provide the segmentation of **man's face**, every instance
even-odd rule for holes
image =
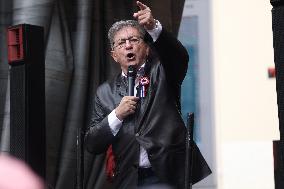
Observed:
[[[141,66],[145,61],[148,55],[149,51],[149,47],[143,40],[141,35],[137,29],[132,27],[124,27],[115,34],[114,39],[114,47],[112,51],[111,50],[111,55],[116,62],[120,64],[122,71],[126,74],[129,65],[133,65],[137,67],[137,68]]]

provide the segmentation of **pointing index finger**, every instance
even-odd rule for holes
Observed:
[[[141,9],[139,10],[144,10],[148,8],[148,7],[139,1],[137,1],[137,6]]]

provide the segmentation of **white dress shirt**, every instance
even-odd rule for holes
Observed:
[[[122,121],[118,119],[116,115],[115,110],[113,110],[108,116],[108,123],[110,127],[111,131],[114,136],[118,133],[120,128],[122,125],[123,119]],[[140,154],[139,163],[139,167],[147,168],[151,167],[150,161],[149,161],[147,152],[146,151],[141,145],[140,148]],[[157,40],[162,30],[162,26],[158,20],[156,20],[156,24],[154,29],[152,30],[147,30],[147,31],[151,36],[154,42]],[[134,90],[134,96],[136,96],[136,90]],[[135,89],[138,84],[139,83],[135,83]],[[144,64],[140,67],[144,67],[145,64]],[[122,71],[122,75],[125,76],[125,75]]]

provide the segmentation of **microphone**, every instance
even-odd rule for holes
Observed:
[[[136,71],[134,66],[130,65],[128,68],[127,76],[128,80],[128,96],[134,96],[135,79],[136,75]]]

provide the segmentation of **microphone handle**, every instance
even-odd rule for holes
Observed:
[[[134,96],[134,91],[135,81],[134,77],[128,77],[128,95],[130,96]]]

